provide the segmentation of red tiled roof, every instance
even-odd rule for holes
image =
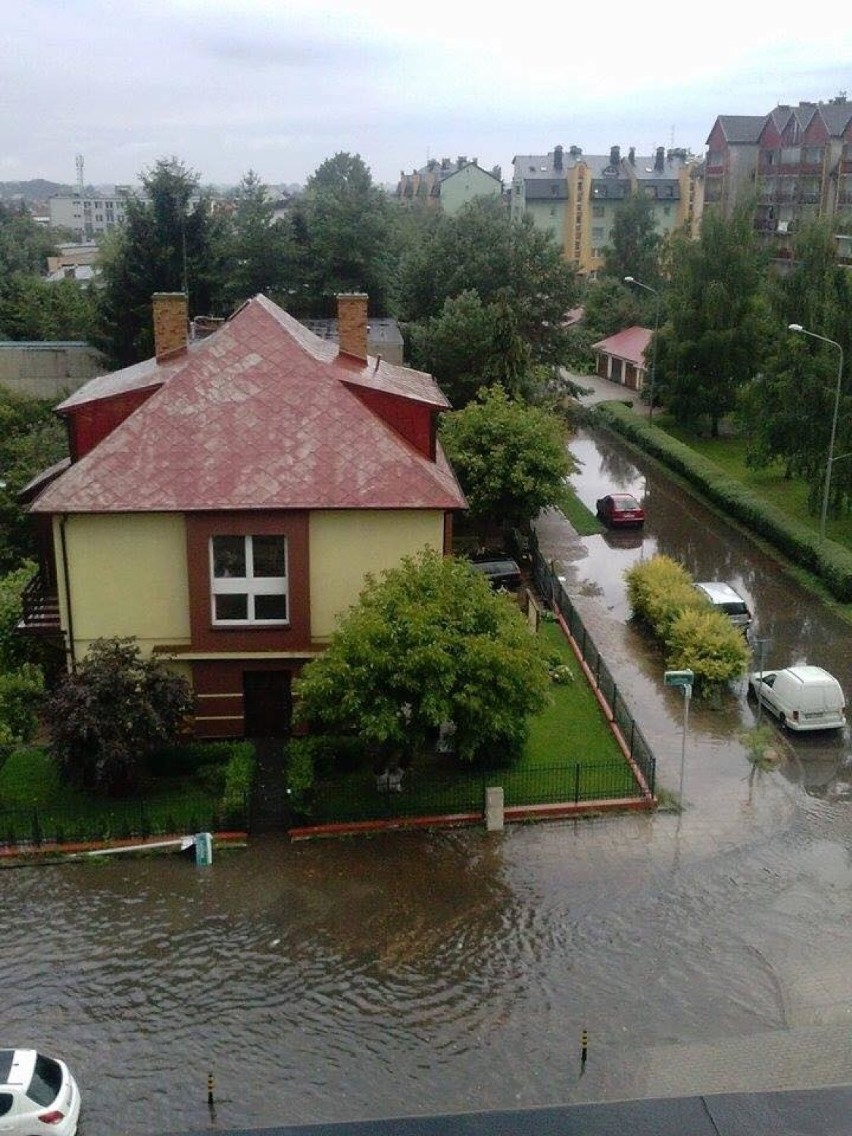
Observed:
[[[621,331],[592,345],[593,349],[601,352],[627,361],[639,367],[645,367],[645,353],[650,343],[653,334],[650,329],[634,326]]]
[[[467,504],[441,449],[434,462],[413,448],[400,434],[364,405],[350,385],[367,385],[419,402],[426,414],[449,405],[430,375],[368,358],[365,364],[337,354],[337,345],[321,340],[263,296],[257,296],[168,370],[168,380],[149,399],[38,497],[31,510],[42,513],[77,512],[205,511],[226,509],[463,508]],[[75,404],[102,397],[109,385],[103,377],[76,393]],[[149,379],[149,369],[141,363],[134,378]]]

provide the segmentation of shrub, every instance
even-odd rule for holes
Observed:
[[[25,663],[16,669],[0,673],[0,755],[11,747],[29,742],[35,735],[38,725],[38,711],[43,698],[43,677],[40,668],[31,663]]]
[[[625,573],[628,597],[635,616],[647,624],[658,638],[666,639],[672,625],[684,609],[690,607],[697,608],[703,606],[704,602],[693,586],[692,578],[683,565],[667,556],[659,555],[635,564]]]
[[[173,745],[160,747],[151,755],[148,765],[148,773],[154,777],[177,777],[202,775],[206,767],[217,766],[225,767],[232,754],[235,743],[226,741],[208,742],[184,742]]]
[[[192,708],[190,685],[157,658],[144,659],[137,644],[131,638],[96,639],[75,674],[65,675],[45,704],[45,714],[51,737],[51,749],[64,780],[87,789],[117,796],[135,789],[147,771],[149,760],[158,748],[174,742]]]
[[[743,635],[723,613],[717,611],[694,589],[692,578],[683,566],[669,557],[661,555],[633,565],[625,574],[628,596],[635,615],[648,625],[656,637],[665,644],[667,669],[688,669],[693,671],[696,692],[706,694],[718,689],[722,684],[743,674],[749,664],[749,650]]]
[[[749,650],[744,637],[722,612],[686,606],[672,622],[665,640],[667,667],[671,669],[689,669],[693,671],[695,688],[705,694],[744,673],[749,664]]]
[[[224,824],[237,818],[245,818],[246,804],[252,789],[256,767],[256,755],[252,742],[242,741],[232,744],[232,752],[225,771],[224,786],[221,802],[221,808]]]

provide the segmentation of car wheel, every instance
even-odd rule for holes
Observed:
[[[779,714],[779,725],[782,730],[785,730],[787,727],[787,723],[786,716],[783,712]]]

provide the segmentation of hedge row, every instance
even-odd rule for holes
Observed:
[[[681,476],[711,501],[752,531],[765,538],[789,558],[819,578],[840,602],[852,602],[852,552],[831,541],[821,542],[813,530],[797,522],[722,471],[718,466],[658,429],[622,403],[604,403],[594,408],[591,418],[627,437],[644,451]]]

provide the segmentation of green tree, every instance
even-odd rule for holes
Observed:
[[[98,343],[117,366],[125,366],[151,356],[154,352],[151,299],[154,292],[187,292],[190,318],[202,314],[216,314],[221,308],[224,277],[225,227],[222,219],[212,212],[209,197],[199,191],[199,176],[175,158],[159,160],[153,169],[141,174],[143,196],[127,200],[125,224],[105,242],[102,253],[101,330]]]
[[[518,334],[511,309],[505,296],[485,306],[476,291],[468,290],[455,297],[448,298],[438,316],[413,325],[410,329],[412,364],[433,374],[450,403],[458,409],[468,405],[481,387],[499,383],[513,396],[529,395],[531,366],[529,349]]]
[[[650,305],[643,300],[648,294],[627,285],[620,279],[610,276],[587,284],[582,297],[584,312],[584,326],[599,340],[633,325],[653,326],[654,312],[654,300],[649,295]]]
[[[65,428],[53,413],[52,402],[19,395],[0,389],[0,574],[16,569],[25,558],[36,556],[35,532],[27,513],[18,500],[18,493],[42,470],[68,456],[68,446]]]
[[[51,739],[51,749],[63,778],[71,784],[112,795],[119,795],[137,788],[156,749],[175,742],[192,708],[191,690],[185,679],[169,670],[164,660],[154,657],[145,660],[133,638],[96,639],[74,674],[66,674],[45,702],[45,715]]]
[[[629,275],[652,287],[658,287],[661,282],[660,258],[662,239],[656,227],[656,219],[653,202],[642,193],[632,195],[616,208],[610,235],[611,244],[604,248],[604,275],[620,280]]]
[[[295,246],[289,224],[274,218],[275,205],[266,186],[254,171],[249,171],[242,180],[236,192],[234,213],[232,217],[227,246],[228,274],[224,289],[227,304],[231,309],[260,292],[283,302],[289,289],[297,283],[295,260]]]
[[[559,364],[565,341],[563,323],[565,314],[577,297],[576,275],[551,236],[536,229],[528,215],[513,223],[501,202],[480,197],[453,215],[440,214],[430,226],[424,228],[423,241],[410,243],[402,254],[394,303],[397,316],[405,322],[420,323],[440,315],[447,299],[455,298],[468,291],[476,292],[484,306],[505,301],[511,312],[515,332],[528,347],[532,363]]]
[[[39,276],[45,273],[47,257],[56,253],[56,233],[36,223],[27,207],[23,205],[18,206],[0,202],[0,281],[16,273]]]
[[[476,401],[461,410],[445,414],[440,425],[441,440],[467,497],[472,519],[502,526],[506,530],[525,527],[542,509],[560,503],[564,489],[564,480],[575,467],[566,445],[563,425],[555,415],[545,409],[512,401],[500,386],[481,390]]]
[[[443,722],[454,723],[456,753],[461,760],[500,759],[519,754],[527,733],[527,718],[546,703],[548,680],[548,663],[513,600],[493,592],[467,563],[427,551],[376,578],[369,577],[358,601],[345,615],[324,654],[307,665],[295,686],[300,719],[326,731],[356,732],[385,756],[411,760]]]
[[[852,221],[834,218],[813,220],[795,235],[791,271],[773,280],[770,294],[778,326],[762,369],[740,393],[740,414],[748,441],[747,461],[757,469],[781,461],[788,476],[799,475],[809,484],[809,504],[815,512],[821,504],[840,357],[836,348],[786,330],[791,322],[840,343],[846,360],[852,359],[852,286],[848,270],[837,262],[836,230],[847,231]],[[852,504],[852,463],[837,462],[832,469],[830,510],[837,514]],[[835,451],[840,455],[852,449],[852,402],[847,372],[841,393]]]
[[[42,670],[35,661],[38,651],[32,649],[32,642],[19,634],[16,629],[22,613],[22,593],[36,566],[30,563],[0,577],[0,766],[4,755],[11,747],[29,742],[35,735],[38,724],[38,712],[43,696],[44,683]]]
[[[70,279],[53,283],[22,271],[0,280],[0,339],[41,341],[60,340],[91,340],[97,332],[97,302],[95,292]]]
[[[743,204],[729,220],[716,210],[705,213],[699,239],[693,242],[684,234],[677,234],[671,242],[669,282],[666,291],[668,321],[657,342],[657,389],[678,422],[695,426],[704,418],[709,422],[711,436],[718,437],[720,419],[735,408],[739,389],[761,370],[771,327],[765,284],[766,254],[758,245],[750,210]]]
[[[391,260],[388,245],[392,222],[392,206],[383,190],[374,184],[371,173],[360,155],[340,152],[325,160],[308,179],[305,190],[294,207],[294,234],[299,254],[300,287],[294,305],[305,306],[307,315],[326,316],[335,313],[334,297],[341,292],[364,292],[369,295],[371,310],[377,313],[386,311]]]

